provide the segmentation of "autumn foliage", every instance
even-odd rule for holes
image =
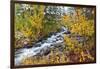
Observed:
[[[71,33],[67,35],[65,33],[64,38],[64,45],[61,47],[65,48],[63,50],[63,52],[59,52],[58,48],[51,50],[50,54],[46,56],[36,56],[25,59],[23,59],[22,64],[26,65],[41,64],[48,64],[65,63],[69,63],[86,62],[90,62],[94,61],[95,57],[95,53],[94,55],[95,49],[95,30],[94,31],[95,25],[95,10],[94,8],[78,7],[70,7],[69,6],[68,11],[60,11],[65,8],[64,7],[60,8],[62,6],[50,6],[38,5],[20,4],[16,4],[15,7],[15,42],[15,49],[22,48],[23,48],[26,43],[27,45],[31,46],[40,39],[45,38],[43,37],[48,37],[50,33],[54,32],[58,32],[62,26],[66,27]],[[55,54],[54,51],[54,50],[56,50]]]

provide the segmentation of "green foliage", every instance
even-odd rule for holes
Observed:
[[[75,8],[75,10],[72,10],[76,12],[73,12],[73,15],[69,15],[68,13],[68,15],[64,15],[62,18],[62,24],[66,27],[68,27],[71,32],[75,34],[77,34],[83,36],[92,36],[94,33],[94,20],[92,19],[93,20],[89,19],[87,20],[86,16],[85,18],[85,12],[84,14],[82,8]]]
[[[15,48],[20,48],[24,46],[24,44],[27,44],[31,46],[32,41],[34,43],[40,39],[44,37],[49,35],[52,32],[59,32],[59,28],[60,30],[61,26],[64,26],[72,33],[68,35],[64,35],[64,45],[61,46],[65,48],[62,52],[57,51],[55,54],[54,51],[50,51],[52,52],[48,55],[46,56],[38,56],[32,57],[25,59],[23,59],[22,64],[26,65],[37,64],[49,64],[66,63],[84,62],[93,61],[94,59],[94,48],[95,50],[94,41],[94,22],[94,13],[91,12],[95,12],[90,8],[90,15],[88,15],[89,14],[87,10],[89,9],[87,8],[71,7],[71,10],[70,8],[68,13],[65,11],[62,12],[60,7],[58,6],[49,6],[30,4],[16,4],[15,7]],[[77,40],[77,36],[80,36],[84,38],[81,42]],[[84,10],[85,8],[85,12],[83,12]],[[92,17],[90,18],[89,16],[90,16]],[[81,39],[81,38],[79,39],[80,41]],[[66,14],[63,14],[64,13]],[[73,58],[74,57],[76,58]]]
[[[32,5],[27,5],[29,6],[25,8],[29,8],[27,9],[23,8],[26,10],[23,10],[22,7],[24,7],[26,4],[22,6],[23,5],[17,4],[15,6],[16,13],[15,14],[15,32],[17,33],[18,32],[22,34],[16,34],[15,35],[16,40],[18,37],[18,35],[22,36],[19,38],[19,40],[23,38],[25,38],[23,40],[27,39],[27,38],[31,41],[36,41],[41,35],[39,34],[43,31],[41,31],[43,28],[43,23],[44,13],[44,9],[45,7],[41,5],[42,6]],[[18,15],[19,14],[21,15]]]
[[[16,10],[15,15],[15,32],[19,34],[15,34],[15,38],[17,39],[16,43],[17,45],[17,41],[18,43],[20,39],[24,38],[23,41],[28,38],[29,40],[35,42],[36,40],[37,42],[39,38],[40,39],[45,36],[48,36],[50,32],[56,32],[60,29],[60,25],[56,19],[57,19],[56,15],[58,14],[56,13],[58,10],[59,9],[53,10],[48,10],[49,13],[49,16],[47,14],[48,14],[46,11],[45,13],[45,9],[53,8],[54,9],[53,7],[48,7],[46,8],[45,6],[41,5],[37,6],[39,5],[35,5],[21,4],[16,4],[15,7],[15,12]],[[55,13],[51,15],[50,11],[51,12],[55,12]],[[20,46],[22,45],[23,44],[22,42]],[[53,17],[54,15],[55,17]],[[51,17],[49,18],[47,17]],[[16,44],[15,46],[17,46]]]
[[[54,51],[50,51],[52,52],[48,55],[46,56],[36,56],[25,59],[23,59],[21,65],[31,65],[44,64],[53,64],[66,63],[70,62],[68,56],[67,57],[65,53],[59,53],[59,50],[58,52],[56,48],[55,50],[56,52],[54,54]]]
[[[90,17],[90,19],[86,17],[89,13],[88,14],[84,13],[82,8],[75,8],[71,10],[73,11],[72,12],[71,14],[63,15],[62,20],[62,25],[63,25],[71,31],[71,33],[68,37],[68,35],[64,35],[64,43],[66,47],[66,51],[69,51],[69,56],[70,56],[69,58],[72,63],[74,60],[74,64],[76,62],[86,62],[93,61],[94,59],[93,54],[94,50],[93,49],[95,48],[94,45],[94,37],[95,39],[94,34],[94,19],[91,19]],[[78,37],[77,36],[81,36],[82,38],[83,36],[81,43],[77,40]],[[79,37],[79,41],[80,40],[82,39]],[[91,44],[92,42],[93,44]],[[91,53],[92,51],[92,55]],[[76,58],[73,58],[74,57]]]

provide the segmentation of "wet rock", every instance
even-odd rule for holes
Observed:
[[[25,44],[23,48],[31,48],[33,46],[26,45]]]
[[[63,34],[72,34],[70,33],[72,32],[68,31]]]
[[[50,48],[43,48],[45,49],[41,49],[39,53],[36,55],[48,55],[50,52]]]
[[[36,44],[35,47],[40,47],[41,45],[40,44]]]
[[[37,42],[35,42],[35,44],[33,45],[33,47],[28,49],[29,46],[27,45],[27,43],[25,43],[25,49],[24,48],[22,50],[20,50],[20,53],[18,54],[17,52],[15,55],[18,56],[18,58],[15,58],[16,61],[15,61],[15,63],[20,64],[21,59],[22,60],[23,58],[31,57],[31,56],[36,56],[36,55],[39,56],[39,55],[42,56],[42,55],[48,55],[51,51],[52,48],[59,48],[60,51],[63,51],[64,49],[62,47],[64,40],[63,38],[64,36],[63,36],[64,35],[64,32],[67,32],[66,28],[65,28],[63,26],[62,31],[59,32],[58,33],[52,33],[53,35],[51,35],[51,37],[46,37],[46,38],[43,38],[37,41]],[[20,55],[19,54],[20,54]],[[19,56],[18,55],[19,55]]]

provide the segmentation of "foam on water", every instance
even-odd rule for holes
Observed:
[[[21,61],[26,58],[36,55],[37,53],[41,53],[39,52],[43,49],[51,48],[52,45],[59,44],[63,42],[63,34],[68,31],[67,30],[65,27],[62,27],[62,31],[58,33],[55,34],[57,35],[52,35],[51,37],[47,38],[47,40],[43,43],[41,43],[39,47],[36,47],[32,46],[34,47],[27,49],[29,48],[18,49],[20,50],[16,51],[18,53],[15,53],[15,65],[20,65]],[[37,45],[39,43],[38,41]],[[59,37],[58,38],[58,36],[59,36]]]

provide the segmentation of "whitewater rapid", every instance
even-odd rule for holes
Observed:
[[[20,65],[21,61],[26,58],[36,55],[39,53],[44,54],[42,52],[47,50],[47,49],[51,48],[55,46],[57,46],[63,43],[64,41],[63,37],[64,39],[64,33],[67,33],[68,30],[64,27],[62,27],[60,32],[59,32],[55,34],[51,35],[51,37],[49,37],[43,42],[38,42],[35,44],[40,46],[35,47],[33,44],[33,47],[29,48],[24,48],[20,49],[15,52],[15,62],[14,60],[15,64],[16,65]]]

